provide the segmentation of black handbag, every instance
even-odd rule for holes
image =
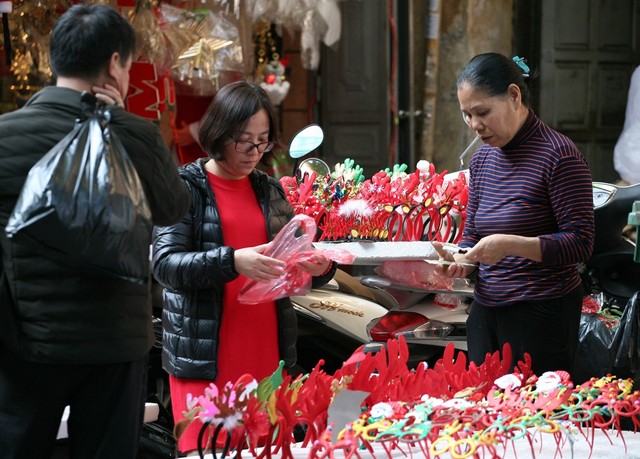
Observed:
[[[25,245],[47,257],[68,265],[140,283],[147,282],[149,275],[149,251],[152,227],[151,214],[141,181],[125,149],[115,133],[109,128],[110,108],[97,104],[94,96],[84,92],[81,98],[86,119],[76,121],[74,129],[37,162],[30,170],[5,230],[8,237],[17,244]]]

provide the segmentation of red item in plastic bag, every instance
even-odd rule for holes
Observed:
[[[430,264],[420,260],[403,260],[401,261],[386,261],[382,265],[375,268],[375,272],[381,276],[401,285],[416,287],[429,290],[453,290],[453,279],[449,277],[438,274],[435,270],[435,265]]]
[[[340,263],[352,263],[355,257],[351,252],[341,249],[316,250],[312,244],[316,231],[315,221],[309,216],[299,214],[286,224],[263,253],[264,255],[284,261],[287,265],[284,272],[279,278],[266,282],[261,282],[248,279],[240,292],[238,302],[246,304],[253,304],[267,302],[294,295],[303,295],[311,291],[311,282],[312,276],[299,268],[298,263],[309,259],[313,253],[319,251],[326,257]]]
[[[455,295],[442,293],[438,293],[434,295],[433,303],[437,305],[446,308],[451,309],[455,309],[459,307],[462,303],[462,299],[459,295]]]

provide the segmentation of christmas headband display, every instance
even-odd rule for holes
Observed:
[[[445,172],[437,173],[434,165],[422,160],[418,162],[414,173],[406,173],[407,165],[403,164],[378,172],[370,178],[365,178],[361,168],[355,165],[353,160],[347,158],[343,163],[338,163],[330,174],[320,176],[315,172],[305,174],[300,177],[287,176],[280,179],[290,203],[298,214],[304,214],[314,218],[320,232],[318,239],[322,241],[349,241],[360,240],[383,241],[427,241],[458,242],[461,237],[465,219],[468,194],[466,175],[462,172],[450,177]]]
[[[510,373],[511,352],[507,344],[501,353],[488,354],[482,365],[468,364],[462,351],[457,356],[451,343],[433,369],[422,365],[413,370],[407,368],[408,347],[404,339],[388,341],[387,349],[376,354],[364,353],[361,347],[333,376],[321,370],[322,361],[309,373],[295,378],[282,374],[282,363],[274,374],[258,383],[248,374],[218,390],[213,384],[200,397],[189,396],[187,420],[200,419],[203,423],[200,453],[224,429],[228,434],[223,456],[291,459],[298,448],[304,448],[308,458],[394,457],[398,454],[432,458],[441,456],[457,458],[502,457],[513,442],[550,442],[558,450],[579,435],[589,441],[597,429],[603,432],[614,430],[621,436],[621,423],[626,419],[636,429],[640,424],[640,391],[633,391],[633,380],[607,375],[575,386],[565,371],[548,372],[538,376],[532,373],[529,356]],[[344,391],[359,391],[366,394],[359,413],[345,425],[331,425],[328,412],[337,395]],[[304,439],[296,445],[295,428],[303,429]]]

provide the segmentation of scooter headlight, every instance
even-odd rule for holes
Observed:
[[[428,322],[419,326],[412,331],[407,331],[400,333],[407,338],[423,339],[436,338],[443,338],[449,335],[454,329],[453,325],[437,320],[428,320]]]

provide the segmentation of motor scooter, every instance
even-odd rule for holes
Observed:
[[[640,200],[640,184],[625,186],[594,181],[593,186],[595,225],[595,236],[593,253],[589,260],[585,263],[582,270],[583,286],[587,294],[601,293],[615,301],[625,303],[636,292],[640,290],[640,264],[634,262],[634,253],[637,242],[631,239],[625,229],[629,214],[634,203]]]
[[[321,358],[324,362],[323,368],[329,372],[337,370],[359,346],[364,346],[364,352],[378,352],[389,339],[404,335],[409,349],[408,366],[413,367],[424,361],[433,361],[440,357],[447,344],[451,342],[457,349],[466,350],[466,336],[467,298],[471,298],[473,290],[467,286],[462,286],[457,290],[449,291],[422,290],[393,283],[386,279],[376,275],[353,276],[339,268],[333,279],[325,286],[312,290],[304,296],[291,297],[298,319],[298,363],[307,370],[313,367]],[[434,300],[437,293],[459,296],[460,300],[451,305],[440,305]]]
[[[368,352],[376,352],[389,339],[403,334],[409,346],[409,365],[414,366],[440,357],[446,345],[451,341],[457,349],[466,350],[466,309],[473,291],[466,281],[459,282],[455,289],[446,291],[424,290],[393,283],[382,277],[374,275],[353,276],[346,272],[347,267],[342,267],[346,270],[339,269],[331,282],[302,296],[291,297],[298,319],[298,362],[302,369],[308,371],[322,358],[326,371],[336,371],[360,345]],[[331,172],[327,164],[319,158],[307,158],[298,164],[298,160],[306,155],[319,145],[322,138],[321,129],[314,125],[310,139],[305,138],[310,128],[305,128],[294,136],[290,148],[290,155],[297,160],[293,174],[300,182],[305,174],[315,174],[321,177]],[[438,258],[437,254],[428,241],[416,241],[411,243],[414,259]],[[387,246],[399,243],[360,241],[347,244],[353,251],[360,245],[369,254],[378,243]],[[443,306],[436,301],[435,294],[446,294],[458,298],[451,303]],[[372,266],[379,264],[379,260],[365,258],[358,258],[355,264]],[[317,248],[331,247],[331,243],[315,243]]]

